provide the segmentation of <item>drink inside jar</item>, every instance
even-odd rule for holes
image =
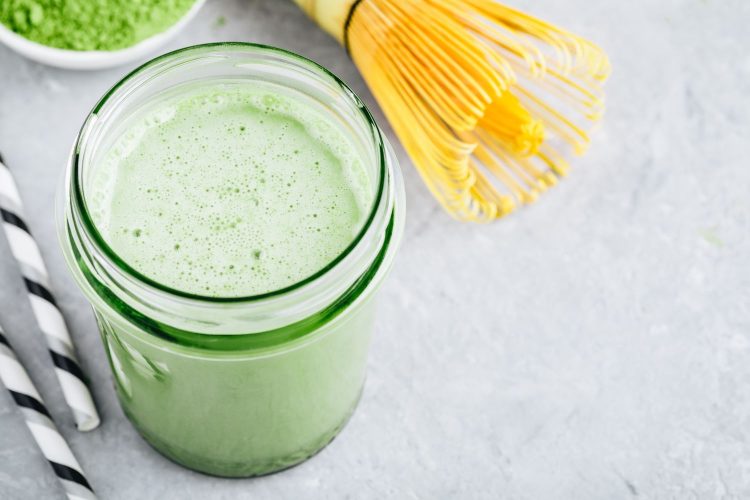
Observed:
[[[237,297],[276,291],[301,281],[330,264],[350,245],[365,222],[372,201],[371,184],[350,138],[322,112],[304,98],[272,84],[256,82],[232,82],[199,86],[150,104],[130,118],[93,173],[88,187],[87,204],[95,224],[108,245],[131,267],[151,279],[170,288],[202,296]]]

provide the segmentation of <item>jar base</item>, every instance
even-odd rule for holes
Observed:
[[[293,454],[277,459],[261,462],[246,462],[242,461],[230,462],[210,462],[203,458],[195,455],[186,450],[167,443],[140,427],[127,411],[125,413],[128,419],[142,437],[151,447],[174,463],[192,470],[198,472],[212,476],[230,478],[247,478],[263,476],[278,473],[304,463],[325,449],[338,435],[348,423],[359,404],[363,391],[361,391],[350,410],[338,425],[315,441],[312,446],[308,446]]]

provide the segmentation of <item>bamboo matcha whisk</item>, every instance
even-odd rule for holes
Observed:
[[[293,0],[324,29],[344,45],[365,78],[429,189],[451,215],[461,220],[488,221],[506,215],[517,206],[531,202],[569,170],[565,157],[568,152],[582,153],[589,143],[588,128],[604,111],[602,85],[610,70],[605,52],[588,40],[492,0]]]

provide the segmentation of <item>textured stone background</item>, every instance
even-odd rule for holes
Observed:
[[[102,499],[455,498],[608,500],[631,499],[750,499],[750,168],[750,58],[747,54],[750,3],[744,0],[524,1],[512,2],[601,42],[611,55],[615,71],[608,87],[609,113],[589,155],[577,161],[572,176],[534,206],[491,226],[459,225],[440,212],[402,152],[409,205],[407,229],[393,275],[384,287],[367,388],[358,412],[338,440],[313,460],[281,474],[253,480],[221,480],[182,469],[153,452],[137,435],[118,407],[90,309],[66,272],[55,237],[52,199],[65,157],[85,115],[95,101],[126,69],[81,74],[38,66],[0,47],[0,148],[18,177],[30,224],[51,267],[54,286],[84,359],[105,422],[99,431],[77,434],[65,409],[5,241],[0,239],[0,316]],[[372,107],[390,133],[368,90],[341,49],[286,1],[209,1],[202,14],[168,48],[216,40],[250,40],[281,46],[311,57],[341,75]],[[0,499],[63,498],[51,472],[33,446],[20,416],[4,391],[0,393]]]

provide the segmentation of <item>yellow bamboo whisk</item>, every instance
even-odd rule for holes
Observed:
[[[324,29],[344,45],[370,87],[429,189],[450,214],[461,220],[489,221],[510,213],[517,206],[531,202],[568,171],[567,153],[582,153],[589,144],[589,128],[604,113],[603,84],[610,70],[606,54],[590,41],[493,0],[293,0]]]

